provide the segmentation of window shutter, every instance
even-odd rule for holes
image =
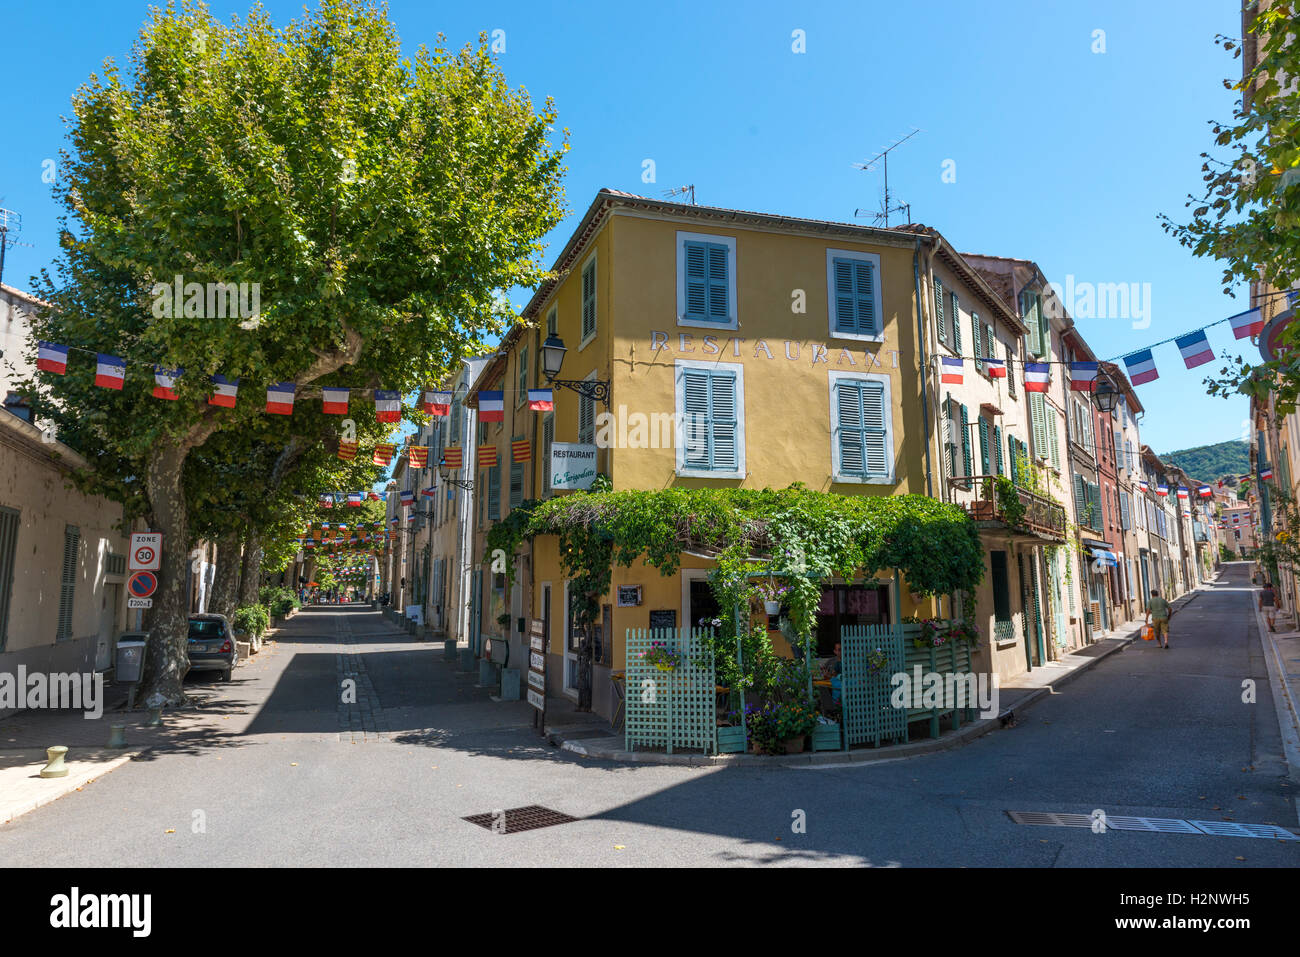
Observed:
[[[528,364],[528,348],[525,346],[520,349],[518,362],[517,391],[516,405],[520,404],[526,399],[528,386],[527,382]]]
[[[589,444],[594,442],[594,430],[595,404],[593,399],[587,396],[579,396],[579,442]]]
[[[683,422],[686,441],[684,452],[685,467],[692,469],[709,469],[708,433],[709,393],[709,377],[707,373],[687,369],[683,374]]]
[[[854,294],[853,262],[845,259],[835,259],[833,264],[835,284],[836,331],[856,332],[856,302]]]
[[[950,293],[950,305],[952,328],[953,344],[953,348],[956,353],[960,355],[962,351],[962,343],[960,329],[960,314],[958,298],[956,292]]]
[[[1014,344],[1008,343],[1006,349],[1007,386],[1009,395],[1014,397],[1016,395],[1014,366],[1017,355]]]
[[[709,377],[711,388],[711,405],[710,414],[712,462],[710,468],[718,471],[733,472],[738,468],[737,437],[736,378],[734,374],[715,373]]]
[[[551,493],[551,455],[554,436],[554,413],[547,413],[543,419],[542,432],[542,439],[543,447],[542,451],[543,485],[541,492],[542,497],[548,497]]]
[[[864,475],[866,470],[862,412],[861,389],[857,384],[839,383],[836,388],[837,406],[837,417],[836,428],[841,472],[847,475]]]
[[[488,490],[487,519],[492,520],[499,520],[500,514],[500,499],[501,469],[499,465],[488,468]]]
[[[944,441],[946,453],[949,477],[954,477],[956,473],[956,451],[957,445],[956,424],[954,412],[954,404],[950,394],[946,394],[944,405],[945,427]]]
[[[1016,455],[1016,439],[1012,436],[1008,436],[1007,441],[1009,472],[1013,484],[1020,485],[1019,472],[1019,464]]]
[[[1085,524],[1085,519],[1087,500],[1087,491],[1082,476],[1076,473],[1074,476],[1074,488],[1076,521],[1081,524]]]
[[[1060,468],[1058,429],[1058,423],[1055,411],[1047,402],[1046,397],[1043,397],[1044,420],[1047,433],[1052,465],[1056,468]]]
[[[996,358],[994,327],[990,324],[984,324],[984,348],[983,355],[989,358]]]
[[[947,344],[947,334],[944,310],[943,284],[939,277],[935,275],[934,279],[935,301],[935,319],[938,329],[939,340]]]
[[[72,620],[80,537],[79,526],[66,525],[65,535],[56,640],[65,640],[72,637]]]
[[[977,360],[982,357],[982,330],[980,321],[978,316],[972,313],[971,318],[972,342],[972,351],[973,355]],[[987,371],[981,362],[976,361],[976,370],[983,374]]]
[[[968,423],[968,415],[967,408],[963,403],[960,407],[961,441],[964,475],[969,477],[972,473],[972,454],[969,431],[967,427]]]
[[[1032,428],[1032,440],[1034,444],[1034,456],[1045,458],[1049,456],[1047,433],[1045,396],[1041,393],[1031,393],[1029,397]]]
[[[596,264],[593,259],[582,272],[582,336],[584,340],[595,333],[596,327]]]
[[[886,418],[889,413],[884,404],[884,387],[877,383],[866,383],[861,389],[863,411],[864,443],[866,451],[866,467],[869,475],[889,475],[889,450],[887,446],[888,432]]]
[[[1002,431],[1000,427],[995,425],[993,429],[993,442],[996,472],[997,476],[1004,474],[1003,464],[1002,441]]]
[[[16,565],[17,538],[20,525],[20,512],[0,505],[0,652],[4,651],[7,643],[9,610],[12,602],[13,582]]]
[[[867,261],[858,261],[854,264],[855,274],[857,317],[857,328],[860,333],[873,335],[879,332],[876,319],[873,264]]]
[[[685,241],[684,246],[686,265],[686,315],[701,320],[725,322],[729,317],[728,247],[722,244]]]
[[[1126,531],[1130,528],[1130,512],[1127,493],[1120,493],[1120,508],[1121,528]]]
[[[979,442],[981,469],[981,475],[987,475],[991,474],[991,467],[989,449],[989,440],[988,421],[982,416],[978,419],[979,435]]]
[[[522,463],[512,463],[510,477],[510,505],[512,509],[519,506],[523,499],[523,472],[524,468]]]

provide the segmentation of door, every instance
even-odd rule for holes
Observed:
[[[122,584],[104,584],[97,637],[95,671],[103,671],[109,668],[112,663],[119,617],[119,607]]]
[[[576,698],[578,689],[578,654],[581,642],[581,635],[576,620],[576,596],[570,593],[570,582],[566,581],[564,590],[565,602],[564,629],[564,681],[563,688],[566,694]]]

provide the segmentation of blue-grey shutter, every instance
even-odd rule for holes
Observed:
[[[588,396],[579,396],[579,443],[590,444],[594,442],[595,432],[594,420],[595,416],[595,400]]]
[[[20,523],[20,514],[17,510],[0,506],[0,652],[4,651],[7,643],[9,611],[12,600],[16,563],[17,539]]]
[[[79,553],[80,534],[79,527],[66,524],[61,582],[56,635],[56,640],[65,640],[72,637],[72,620]]]
[[[510,505],[512,509],[519,506],[523,499],[523,476],[524,468],[523,463],[512,463],[510,475]]]
[[[711,395],[710,422],[711,469],[716,471],[733,472],[738,469],[738,453],[737,444],[738,418],[736,400],[736,377],[734,373],[716,372],[710,376]]]
[[[544,415],[542,430],[542,457],[543,479],[540,493],[542,497],[549,497],[551,493],[551,458],[554,435],[554,412]]]
[[[593,259],[582,272],[582,336],[584,340],[595,333],[596,327],[596,263]]]
[[[492,520],[499,520],[500,514],[500,498],[501,470],[499,465],[488,468],[488,490],[487,519]]]
[[[706,313],[708,297],[708,281],[707,254],[703,243],[688,241],[684,243],[686,266],[686,316],[703,319]]]
[[[834,259],[833,264],[835,291],[835,331],[850,332],[856,331],[856,301],[854,295],[853,261],[842,259]]]
[[[889,451],[887,447],[888,431],[885,417],[891,413],[884,404],[884,388],[880,383],[869,382],[863,384],[860,389],[862,404],[862,417],[864,433],[864,445],[866,456],[866,470],[868,475],[887,475],[889,471]]]
[[[728,246],[709,243],[707,247],[708,289],[706,318],[713,321],[725,322],[729,319]]]
[[[709,376],[707,372],[692,370],[683,370],[683,416],[682,431],[685,437],[683,460],[686,468],[707,470],[710,466],[709,443]]]
[[[865,475],[865,454],[860,389],[856,384],[838,383],[836,387],[837,408],[836,423],[836,439],[839,451],[840,472],[847,475]]]
[[[833,266],[835,285],[835,331],[878,335],[878,326],[876,317],[874,272],[872,263],[864,260],[834,259]]]

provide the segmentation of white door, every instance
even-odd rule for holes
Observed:
[[[114,651],[119,617],[119,606],[122,588],[122,584],[105,584],[103,594],[98,626],[95,668],[99,672],[111,667]]]

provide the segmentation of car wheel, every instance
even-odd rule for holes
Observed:
[[[231,680],[232,670],[231,668],[227,668],[220,672],[220,680],[224,682],[228,682]]]

